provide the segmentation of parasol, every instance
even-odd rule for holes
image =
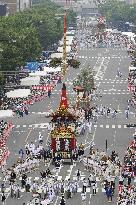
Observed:
[[[84,90],[85,89],[81,86],[76,86],[72,89],[75,91],[78,91],[83,92]]]

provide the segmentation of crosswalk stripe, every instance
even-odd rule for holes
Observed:
[[[112,95],[110,94],[115,95],[121,95],[121,94],[125,95],[128,94],[126,95],[130,94],[130,93],[126,91],[126,93],[118,92],[120,93],[116,92],[118,93],[114,93],[108,92],[110,93],[106,92],[103,92],[102,95]]]
[[[101,128],[106,129],[104,128],[108,129],[112,129],[110,128],[115,129],[128,128],[126,125],[118,125],[110,124],[112,125],[107,124],[107,125],[102,124],[98,125],[99,124],[94,124],[93,127],[96,128]],[[42,123],[44,124],[40,124],[26,125],[21,125],[23,126],[19,125],[16,125],[15,128],[21,128],[19,127],[28,128],[26,127],[33,128],[40,128],[47,129],[48,127],[48,123]]]
[[[21,125],[17,125],[16,128],[19,128],[20,126]]]
[[[77,191],[78,193],[82,192],[82,188],[79,187]]]
[[[126,90],[116,90],[116,89],[113,89],[114,91],[117,91],[117,92],[123,92],[123,94],[126,94],[124,92],[126,92]],[[109,90],[106,89],[106,90],[103,90],[104,92],[108,92]],[[116,94],[116,93],[112,93],[112,94]],[[112,90],[112,89],[111,90]]]
[[[35,177],[34,180],[37,181],[39,180],[39,177]]]
[[[35,128],[38,128],[40,126],[38,125],[34,125]]]

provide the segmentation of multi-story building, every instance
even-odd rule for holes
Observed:
[[[0,4],[6,4],[7,6],[7,12],[10,14],[12,14],[19,11],[22,11],[27,8],[30,8],[32,4],[32,0],[0,0]]]
[[[131,5],[136,4],[136,0],[126,0],[126,4],[127,3]]]
[[[71,6],[76,2],[73,0],[51,0],[53,1],[57,4],[61,6]]]
[[[0,4],[0,16],[6,16],[7,14],[7,5],[5,4]]]
[[[88,1],[81,5],[81,16],[84,17],[98,16],[99,14],[98,10],[98,6],[95,2],[91,0],[92,1]]]

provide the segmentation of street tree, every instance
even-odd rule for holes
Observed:
[[[87,94],[88,96],[90,92],[91,93],[94,88],[94,78],[92,70],[88,65],[88,67],[81,70],[81,72],[73,82],[73,85],[76,86],[80,86],[84,88],[84,93],[85,97]]]
[[[49,0],[43,2],[44,4],[34,6],[33,8],[25,10],[26,11],[16,13],[16,14],[9,16],[0,18],[0,34],[1,32],[0,39],[0,70],[15,70],[16,68],[24,65],[26,61],[35,60],[39,58],[42,50],[48,50],[52,49],[52,46],[56,44],[63,36],[63,18],[56,18],[56,14],[60,12],[60,13],[64,12],[59,6]],[[69,11],[68,14],[68,23],[72,20],[74,13]],[[71,17],[70,19],[69,14]]]
[[[105,1],[105,3],[101,4],[99,4],[99,10],[102,15],[106,17],[107,22],[113,22],[111,23],[115,26],[119,25],[120,22],[124,23],[127,22],[131,22],[135,24],[136,24],[136,5],[131,6],[124,1],[112,0],[107,0],[109,1]]]

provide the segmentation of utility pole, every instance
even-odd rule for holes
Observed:
[[[32,8],[33,2],[33,0],[29,0],[29,7]]]
[[[65,9],[64,20],[64,30],[63,43],[63,66],[62,71],[63,75],[65,75],[67,67],[66,62],[66,56],[67,58],[66,49],[66,33],[67,29],[66,22],[66,11]]]
[[[19,13],[21,10],[21,0],[19,0],[18,7],[19,5]]]
[[[107,138],[105,142],[106,147],[106,151],[107,153],[108,145]]]

